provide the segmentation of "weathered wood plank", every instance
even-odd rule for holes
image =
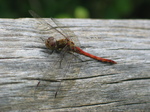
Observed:
[[[57,59],[55,53],[51,55],[48,54],[43,42],[39,37],[48,37],[48,35],[39,33],[33,26],[38,23],[35,19],[28,18],[24,19],[0,19],[0,111],[49,111],[53,112],[66,111],[72,112],[79,111],[98,111],[96,112],[105,111],[149,111],[150,107],[150,41],[150,20],[107,20],[75,19],[58,19],[65,25],[59,27],[69,27],[77,35],[84,50],[98,56],[111,59],[119,63],[118,64],[112,65],[101,63],[83,56],[81,57],[85,60],[82,67],[78,74],[73,73],[66,76],[66,80],[63,80],[62,85],[57,97],[54,99],[55,88],[56,82],[45,81],[47,87],[42,87],[43,85],[37,88],[38,78],[41,78],[49,72],[51,72],[50,69],[51,63]]]

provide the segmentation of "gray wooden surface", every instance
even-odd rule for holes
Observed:
[[[74,112],[78,111],[83,112],[102,112],[106,111],[108,112],[112,111],[117,112],[125,111],[132,112],[148,112],[150,108],[150,20],[115,20],[69,19],[59,19],[59,21],[65,25],[59,27],[69,27],[77,36],[80,41],[82,49],[95,55],[116,61],[119,64],[112,65],[99,62],[87,57],[81,56],[83,60],[81,69],[79,73],[73,72],[68,74],[62,82],[61,88],[56,98],[54,98],[57,82],[51,82],[51,78],[46,81],[42,81],[40,85],[36,88],[39,79],[42,79],[48,72],[52,72],[51,65],[52,62],[57,60],[56,52],[50,55],[43,42],[39,37],[49,37],[49,35],[40,33],[33,27],[37,22],[36,20],[29,18],[22,19],[0,19],[0,111],[34,111],[67,112]],[[76,64],[70,69],[76,68]]]

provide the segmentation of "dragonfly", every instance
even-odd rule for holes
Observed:
[[[59,53],[59,57],[60,57],[57,61],[52,64],[51,63],[51,68],[50,68],[52,72],[47,74],[48,75],[50,76],[59,75],[56,80],[60,82],[58,85],[57,89],[56,89],[54,97],[56,98],[60,89],[62,80],[63,80],[69,70],[70,67],[71,69],[71,64],[70,64],[72,60],[78,60],[76,59],[77,57],[73,54],[75,53],[86,56],[104,63],[116,64],[118,63],[110,59],[107,59],[93,55],[87,52],[86,52],[79,47],[81,46],[77,36],[75,35],[73,31],[72,31],[68,28],[59,28],[60,26],[64,26],[64,25],[55,19],[51,18],[50,17],[51,24],[44,19],[37,15],[34,11],[30,10],[29,12],[39,23],[38,28],[41,27],[40,30],[45,31],[43,32],[48,32],[49,36],[47,39],[42,39],[44,42],[46,47],[52,51],[52,52],[55,51]],[[57,68],[58,66],[63,68],[61,70],[57,70]],[[38,87],[40,84],[40,80],[37,85]],[[46,79],[46,76],[44,76],[43,79]],[[68,53],[70,54],[72,55],[68,55]],[[61,78],[58,77],[61,76]],[[52,24],[53,22],[53,26]]]

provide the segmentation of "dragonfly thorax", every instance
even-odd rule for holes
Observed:
[[[45,42],[46,47],[52,50],[55,50],[60,51],[64,48],[69,49],[67,50],[71,51],[76,48],[75,47],[75,46],[73,42],[68,39],[62,39],[58,40],[58,41],[53,38],[54,37],[49,37]]]

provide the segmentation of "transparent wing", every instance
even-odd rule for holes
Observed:
[[[69,53],[65,52],[66,54],[65,53],[62,59],[61,55],[59,58],[53,59],[55,60],[51,63],[50,64],[50,68],[46,68],[49,70],[43,72],[43,77],[40,78],[40,84],[36,87],[34,95],[36,99],[41,99],[43,100],[51,98],[52,99],[63,97],[65,97],[65,96],[69,90],[70,89],[71,89],[75,82],[75,80],[71,80],[70,83],[68,80],[73,78],[73,79],[78,77],[78,74],[81,68],[81,63],[79,63],[79,59],[78,59],[73,55]],[[63,87],[65,86],[63,85],[67,85],[68,86]],[[65,89],[63,89],[64,87]]]
[[[69,29],[70,28],[64,27],[66,28],[60,28],[64,26],[64,25],[55,19],[51,18],[48,20],[50,21],[46,21],[46,20],[42,18],[34,12],[31,10],[29,12],[38,22],[38,23],[35,27],[43,34],[49,34],[54,37],[55,37],[56,41],[57,40],[64,38],[67,38],[75,43],[76,46],[80,47],[80,43],[77,37],[74,33],[74,32]]]
[[[72,72],[77,73],[79,72],[80,66],[80,65],[75,67],[74,63],[75,65],[77,61],[78,60],[75,56],[68,53],[68,46],[64,47],[57,57],[53,58],[54,59],[50,62],[50,66],[47,71],[43,71],[43,75],[41,79],[40,77],[40,82],[37,87],[36,87],[34,96],[36,96],[36,98],[45,99],[47,99],[47,97],[52,97],[52,98],[56,97],[56,96],[61,89],[62,85],[62,81],[63,83],[65,79],[67,74],[72,74]],[[53,19],[50,20],[52,21],[47,22],[47,21],[41,18],[35,13],[32,11],[30,11],[30,14],[34,17],[35,17],[38,22],[35,28],[39,30],[38,34],[39,33],[40,33],[42,37],[41,38],[45,40],[46,39],[49,37],[53,37],[57,40],[64,38],[67,38],[73,40],[73,36],[75,39],[75,36],[73,32],[72,33],[69,29],[61,30],[63,29],[58,29],[57,25],[60,25],[59,22]],[[70,35],[69,33],[65,34],[67,33],[65,32],[70,32]],[[70,86],[74,83],[68,85],[70,85]],[[40,97],[42,96],[43,98]]]
[[[57,26],[55,26],[55,25],[51,19],[50,18],[48,22],[44,19],[42,18],[32,11],[29,11],[30,14],[37,20],[37,24],[32,27],[36,28],[38,30],[38,34],[41,36],[39,37],[43,39],[41,40],[46,40],[47,38],[51,36],[51,37],[55,37],[56,41],[57,40],[65,38],[65,35],[62,35],[58,29],[57,31]]]
[[[75,35],[73,31],[72,31],[67,27],[63,28],[61,28],[61,32],[66,35],[67,38],[71,41],[73,41],[76,46],[80,47],[81,46],[77,36]],[[61,27],[65,26],[64,25],[55,19],[53,18],[51,18],[51,19],[57,26]]]

